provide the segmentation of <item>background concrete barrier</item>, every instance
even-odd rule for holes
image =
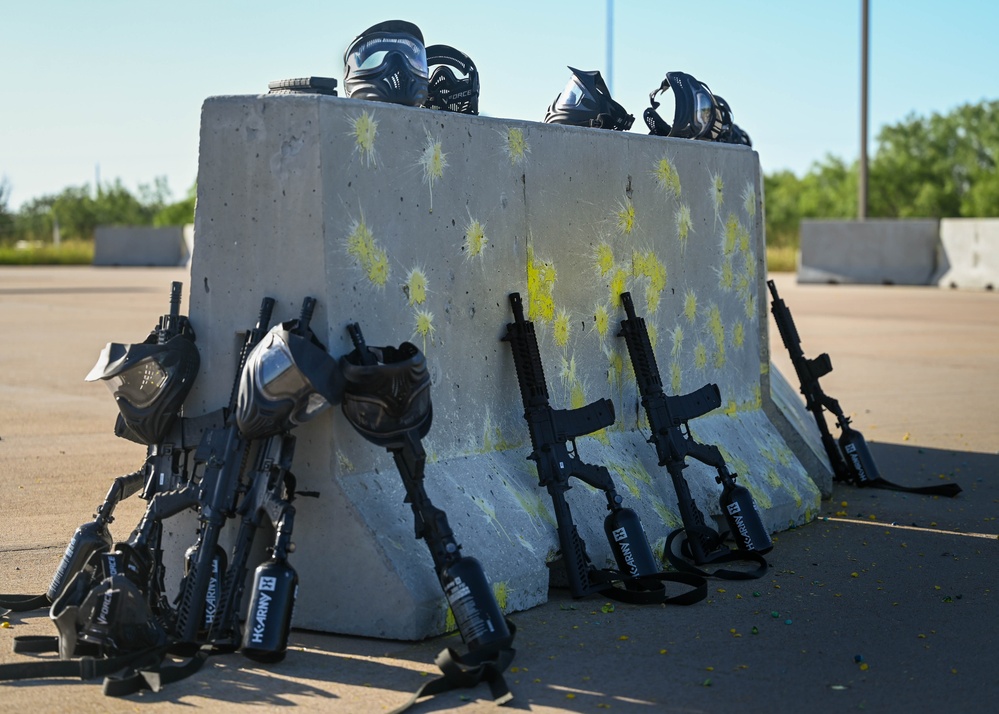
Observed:
[[[281,96],[210,97],[203,109],[190,309],[202,356],[202,372],[186,405],[189,416],[213,410],[229,399],[240,332],[252,326],[263,296],[276,298],[275,320],[293,319],[307,294],[319,300],[312,327],[335,356],[351,351],[346,325],[358,320],[370,346],[412,341],[426,353],[433,380],[434,424],[426,439],[426,488],[435,504],[445,510],[465,553],[479,558],[505,611],[524,609],[545,601],[558,544],[547,492],[539,488],[510,349],[500,339],[512,317],[506,296],[519,290],[537,329],[554,408],[577,407],[604,396],[614,400],[616,424],[578,442],[582,461],[608,466],[626,503],[637,510],[656,549],[681,522],[669,476],[657,465],[623,339],[615,336],[623,314],[618,295],[628,289],[651,329],[667,393],[687,393],[711,381],[719,384],[724,407],[691,423],[698,440],[719,445],[731,469],[751,491],[771,531],[810,521],[819,507],[820,491],[770,416],[778,410],[771,398],[760,167],[755,151],[742,147],[445,113],[331,97]],[[405,639],[421,638],[453,628],[426,546],[413,536],[413,518],[390,454],[357,436],[337,408],[299,428],[294,468],[300,488],[321,492],[320,499],[299,499],[292,562],[302,578],[295,625],[324,631]],[[597,566],[613,564],[602,527],[605,499],[580,482],[567,494],[578,528]],[[718,517],[718,487],[713,470],[693,461],[685,472],[699,507]],[[191,541],[174,542],[174,556]]]
[[[940,227],[939,269],[930,281],[940,287],[994,289],[999,283],[999,219],[941,219]]]
[[[936,270],[939,223],[936,219],[870,219],[863,221],[823,220],[802,220],[798,283],[856,283],[922,285],[929,284]]]
[[[183,228],[179,226],[151,227],[146,226],[98,226],[95,231],[95,240],[93,266],[181,266],[186,264],[190,254],[183,235]]]

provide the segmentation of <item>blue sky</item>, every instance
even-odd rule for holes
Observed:
[[[405,19],[420,25],[428,44],[447,43],[468,53],[479,68],[482,84],[479,109],[486,115],[538,121],[569,77],[568,65],[607,73],[606,0],[470,2],[268,2],[224,0],[122,1],[6,0],[0,13],[0,176],[10,187],[10,207],[68,187],[120,179],[131,191],[164,175],[175,198],[183,197],[196,180],[201,103],[208,96],[265,93],[270,80],[311,75],[342,77],[343,50],[355,35],[383,19]],[[737,123],[751,135],[765,173],[787,168],[801,175],[828,153],[852,161],[859,155],[860,0],[777,0],[692,2],[614,0],[612,95],[638,118],[668,70],[692,73],[729,101]],[[870,129],[872,146],[879,127],[916,115],[943,114],[964,103],[999,99],[999,54],[995,49],[999,4],[988,0],[871,0]]]

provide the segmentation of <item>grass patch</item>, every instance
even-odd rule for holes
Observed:
[[[797,272],[797,250],[796,246],[767,246],[767,267],[769,272]]]
[[[93,263],[94,249],[93,241],[75,240],[65,240],[58,246],[51,244],[28,245],[23,247],[7,246],[0,246],[0,265],[89,265]]]

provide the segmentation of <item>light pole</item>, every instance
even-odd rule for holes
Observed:
[[[868,157],[867,153],[868,141],[868,85],[869,23],[869,0],[862,0],[861,41],[861,110],[860,133],[860,150],[858,188],[858,219],[862,221],[867,218],[868,198]]]

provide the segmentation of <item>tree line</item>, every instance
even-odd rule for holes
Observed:
[[[89,184],[67,188],[58,194],[41,196],[28,201],[17,212],[8,209],[9,185],[7,179],[0,180],[0,245],[10,245],[22,240],[29,241],[51,242],[57,230],[61,239],[92,241],[96,226],[115,225],[165,226],[193,223],[196,189],[192,187],[185,198],[179,201],[172,201],[166,177],[157,177],[151,185],[142,184],[134,195],[117,179],[112,183],[100,185],[95,191]]]
[[[997,217],[999,208],[999,100],[962,105],[947,113],[922,117],[912,114],[898,124],[884,126],[876,136],[876,149],[869,164],[869,218],[902,218]],[[138,195],[131,194],[118,180],[94,192],[89,185],[68,188],[59,194],[33,199],[13,213],[7,207],[9,184],[0,179],[0,246],[19,240],[51,241],[56,221],[61,237],[91,240],[97,225],[180,225],[193,222],[195,198],[194,186],[183,201],[172,202],[165,178],[157,178],[151,186],[139,186]],[[848,219],[858,216],[858,165],[828,154],[801,177],[790,171],[778,171],[764,176],[767,245],[797,247],[801,222],[803,218]]]
[[[999,101],[984,101],[977,104],[964,104],[947,113],[924,117],[910,115],[898,124],[884,126],[876,136],[876,148],[868,167],[868,218],[908,218],[999,217]],[[801,218],[850,219],[858,215],[859,163],[848,164],[839,158],[827,154],[824,160],[814,163],[806,175],[800,178],[790,171],[780,171],[764,176],[767,244],[798,246]]]

